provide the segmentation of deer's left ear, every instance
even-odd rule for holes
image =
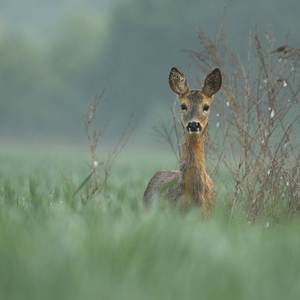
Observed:
[[[202,88],[202,92],[206,95],[210,97],[212,96],[220,90],[222,83],[222,78],[220,70],[217,68],[216,68],[208,75],[207,76],[204,82],[204,87]]]

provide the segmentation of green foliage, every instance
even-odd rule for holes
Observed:
[[[298,299],[300,288],[296,283],[299,279],[299,220],[295,219],[287,223],[283,220],[278,224],[248,224],[239,219],[229,223],[221,206],[211,220],[200,220],[198,210],[183,213],[166,208],[162,210],[154,208],[147,212],[141,208],[142,192],[151,173],[164,163],[166,168],[171,167],[165,158],[160,161],[144,160],[147,157],[125,156],[112,175],[107,194],[100,195],[96,201],[81,202],[79,197],[71,198],[75,189],[59,175],[62,169],[71,174],[77,184],[88,170],[80,163],[85,154],[68,150],[43,154],[35,151],[25,154],[12,151],[0,153],[1,172],[0,189],[0,277],[0,298],[5,299],[146,299],[260,299]]]

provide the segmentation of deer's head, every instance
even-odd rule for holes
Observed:
[[[220,70],[216,68],[206,77],[204,81],[204,86],[200,90],[194,89],[190,89],[187,83],[187,80],[184,74],[180,72],[177,68],[173,67],[170,72],[169,79],[169,84],[171,89],[178,95],[178,99],[180,103],[181,113],[181,122],[184,129],[186,133],[192,134],[196,134],[203,133],[208,123],[208,118],[210,111],[210,105],[213,99],[213,95],[218,92],[221,87],[222,82],[222,78]]]

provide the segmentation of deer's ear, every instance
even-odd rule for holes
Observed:
[[[216,68],[208,75],[207,76],[204,82],[204,87],[202,88],[202,92],[206,95],[210,97],[212,96],[220,90],[222,83],[222,78],[220,70],[217,68]]]
[[[189,89],[187,82],[187,80],[184,74],[180,72],[177,68],[173,67],[170,72],[169,77],[169,83],[171,90],[180,96],[184,95]]]

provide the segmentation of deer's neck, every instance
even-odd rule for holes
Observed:
[[[180,180],[183,202],[187,205],[193,202],[200,205],[202,204],[206,186],[207,178],[206,170],[204,163],[204,136],[199,134],[185,134],[185,142],[182,147],[181,155]]]

